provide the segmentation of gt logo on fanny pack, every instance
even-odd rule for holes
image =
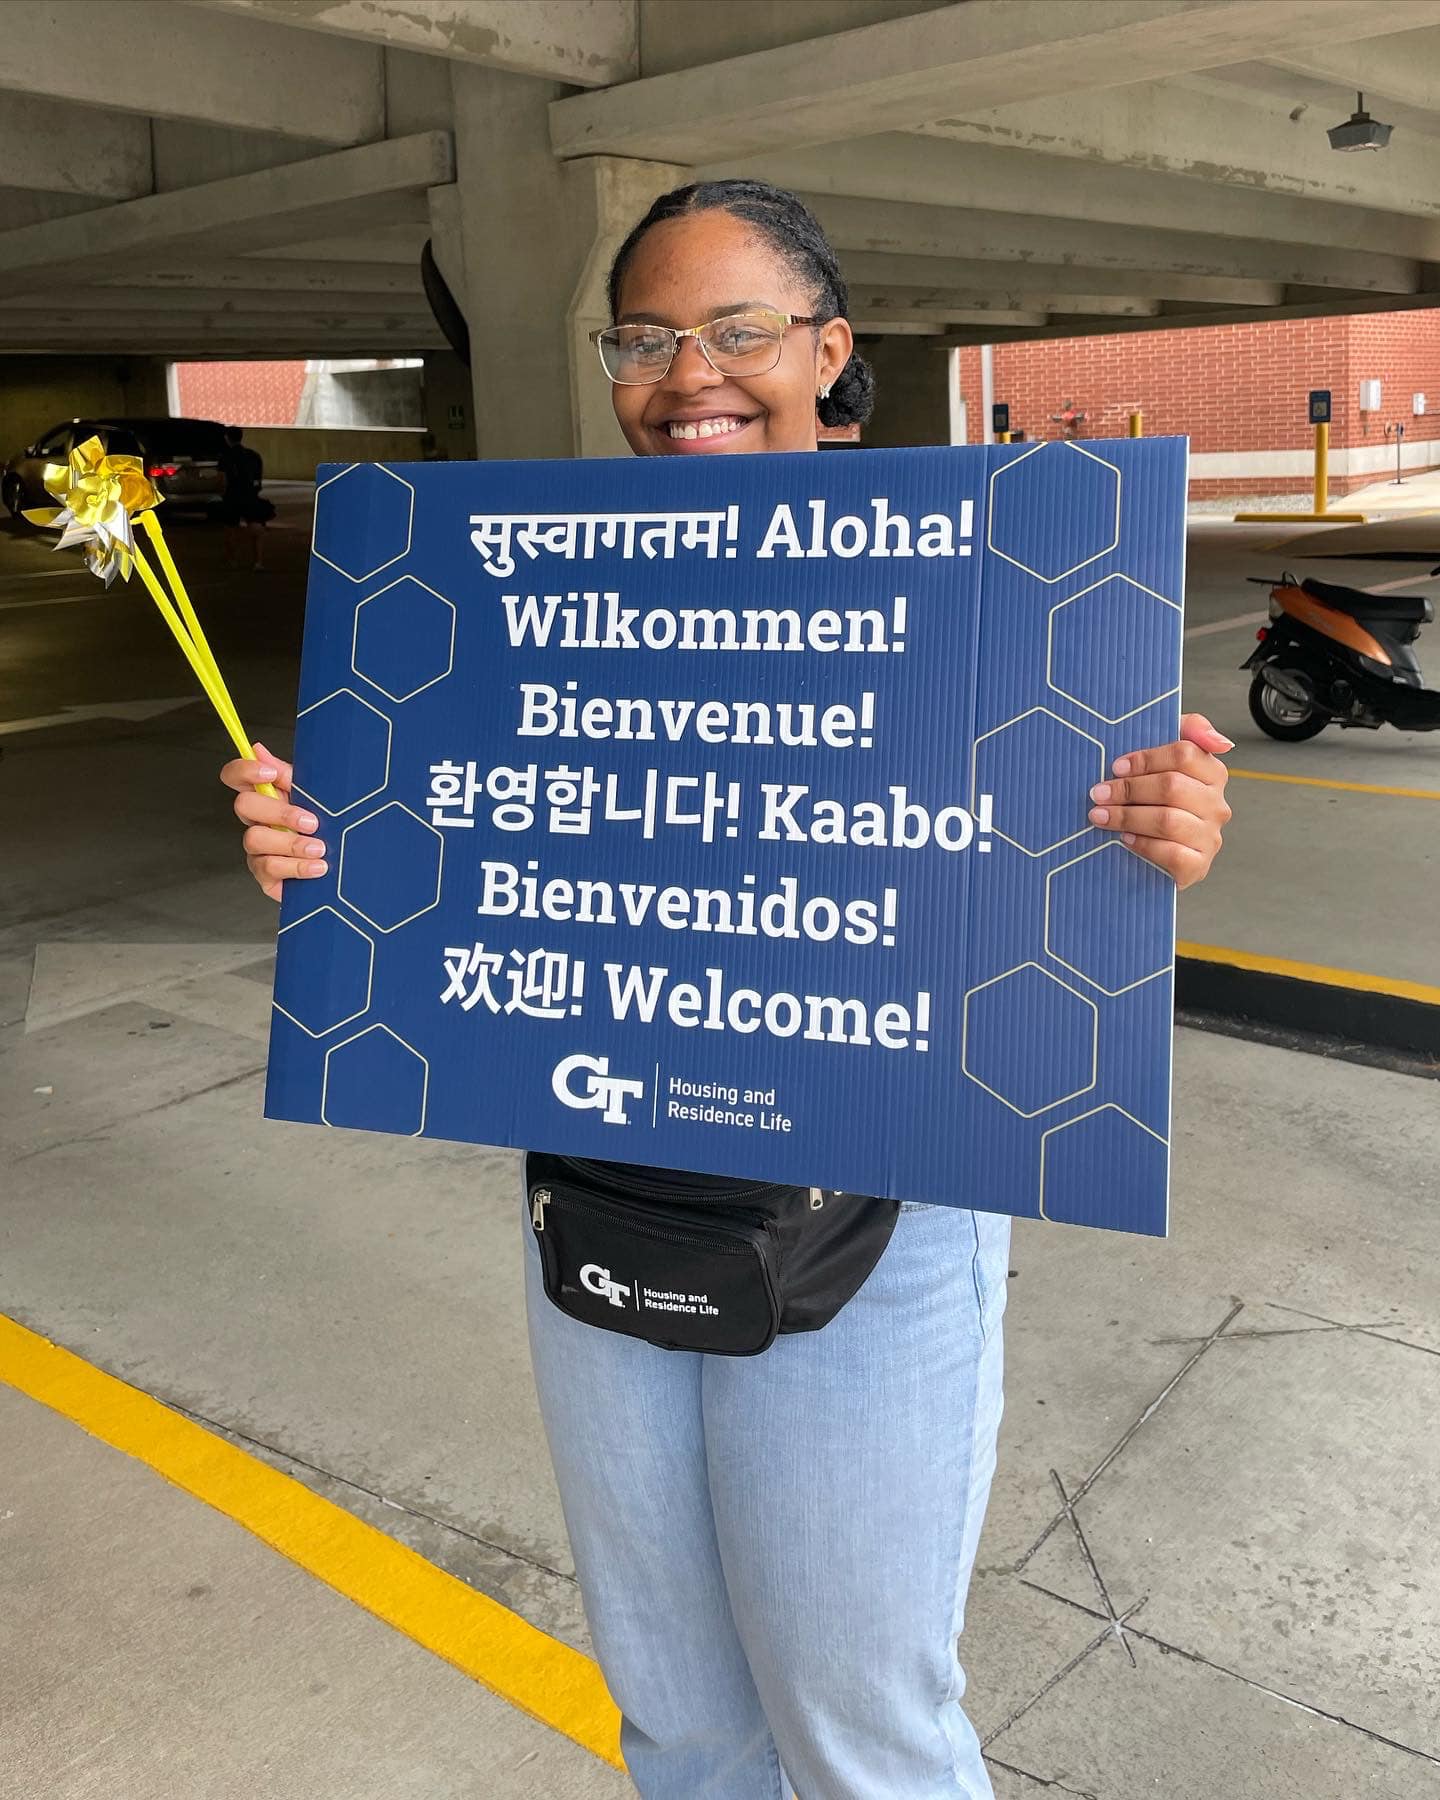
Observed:
[[[580,1282],[591,1293],[606,1298],[612,1306],[623,1307],[631,1291],[629,1287],[612,1279],[609,1270],[595,1264],[587,1264],[580,1270]]]
[[[625,1097],[644,1098],[644,1080],[610,1076],[608,1057],[594,1057],[578,1053],[565,1058],[552,1071],[552,1091],[561,1103],[575,1110],[599,1109],[605,1123],[625,1125],[629,1122],[625,1106]]]

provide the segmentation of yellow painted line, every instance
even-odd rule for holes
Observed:
[[[1232,777],[1262,781],[1392,797],[1440,801],[1440,790],[1433,790],[1365,784],[1325,778],[1294,776],[1231,767],[1228,772]]]
[[[1178,956],[1259,972],[1291,977],[1347,990],[1382,994],[1440,1007],[1440,987],[1304,962],[1255,954],[1225,947],[1179,940],[1176,946]]]
[[[597,1665],[385,1534],[152,1398],[0,1314],[0,1381],[48,1407],[236,1522],[283,1556],[524,1712],[621,1770],[618,1714]]]

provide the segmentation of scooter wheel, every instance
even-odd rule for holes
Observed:
[[[1329,721],[1328,716],[1282,694],[1265,680],[1263,673],[1257,672],[1249,690],[1249,709],[1256,724],[1270,737],[1284,742],[1300,742],[1314,737],[1324,730]]]

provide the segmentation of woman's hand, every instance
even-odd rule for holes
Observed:
[[[225,785],[237,792],[233,810],[246,827],[242,842],[250,872],[268,898],[279,902],[285,879],[315,877],[327,873],[326,844],[309,835],[318,829],[318,820],[313,814],[291,803],[292,766],[255,744],[258,760],[238,759],[225,764],[220,775]],[[254,791],[263,782],[274,784],[280,797],[271,798]]]
[[[1235,746],[1199,714],[1182,717],[1180,741],[1159,748],[1133,752],[1114,761],[1114,778],[1091,789],[1092,808],[1088,817],[1094,825],[1120,833],[1122,842],[1136,854],[1170,874],[1181,889],[1204,879],[1221,847],[1223,826],[1233,817],[1224,792],[1229,773],[1215,752],[1227,752]]]

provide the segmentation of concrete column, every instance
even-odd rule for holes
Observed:
[[[452,460],[470,460],[476,456],[475,416],[470,373],[451,350],[428,351],[424,358],[423,399],[426,429],[433,434],[437,447]]]
[[[610,265],[622,242],[656,197],[690,178],[691,172],[679,165],[631,159],[597,157],[577,159],[563,166],[567,229],[589,250],[570,299],[567,318],[573,428],[572,453],[578,456],[620,456],[628,450],[614,417],[608,380],[587,334],[610,323],[607,288]]]
[[[464,285],[472,351],[471,373],[476,452],[480,458],[564,457],[573,453],[567,311],[590,241],[567,229],[561,167],[549,145],[547,105],[568,90],[557,84],[457,61],[451,65],[455,120],[456,198],[465,272]]]
[[[897,447],[951,443],[951,414],[947,381],[948,359],[945,349],[924,339],[899,336],[868,340],[859,348],[874,369],[876,381],[875,412],[862,437],[866,447]]]

